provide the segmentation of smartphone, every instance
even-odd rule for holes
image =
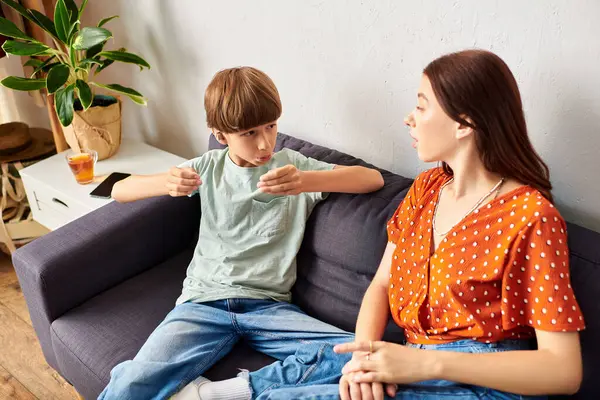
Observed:
[[[126,178],[131,175],[127,173],[113,172],[90,193],[90,196],[99,198],[110,199],[111,195],[112,189],[115,183]]]

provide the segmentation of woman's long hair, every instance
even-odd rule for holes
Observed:
[[[509,68],[501,58],[491,52],[480,50],[468,50],[445,55],[433,61],[423,70],[430,81],[436,97],[446,114],[455,121],[474,130],[476,145],[485,168],[506,178],[511,178],[535,188],[548,200],[553,201],[548,167],[534,149],[529,139],[520,94],[517,83]],[[453,175],[451,168],[445,162],[443,167],[446,174]]]

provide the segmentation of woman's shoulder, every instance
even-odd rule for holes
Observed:
[[[550,200],[546,198],[536,189],[529,186],[523,185],[512,190],[504,195],[505,199],[505,203],[507,206],[506,211],[521,217],[520,220],[523,228],[548,223],[559,226],[564,227],[565,223],[564,219],[559,211]]]
[[[440,186],[449,179],[452,178],[447,175],[441,167],[435,167],[422,172],[415,178],[413,185],[417,192],[423,193],[429,190],[434,190]]]

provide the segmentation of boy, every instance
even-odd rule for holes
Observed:
[[[115,185],[112,195],[117,201],[126,202],[161,195],[182,196],[199,193],[202,213],[198,243],[175,307],[151,335],[135,357],[116,366],[111,373],[111,379],[99,399],[163,399],[175,393],[203,373],[229,352],[238,340],[243,339],[255,349],[285,362],[230,380],[222,398],[257,396],[277,382],[284,384],[298,384],[307,380],[320,355],[333,344],[352,340],[350,334],[312,318],[290,303],[290,292],[296,278],[295,258],[301,243],[307,219],[315,205],[326,197],[325,192],[363,193],[377,190],[383,186],[383,179],[378,171],[356,166],[344,167],[321,162],[287,149],[274,153],[278,121],[282,110],[279,94],[274,84],[266,74],[251,67],[227,69],[217,73],[207,88],[204,101],[208,126],[216,138],[227,149],[210,151],[163,174],[148,176],[132,176]],[[201,399],[203,377],[185,389]],[[330,371],[326,378],[321,371],[318,378],[337,382],[340,371]]]

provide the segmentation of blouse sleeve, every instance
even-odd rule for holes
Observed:
[[[420,197],[428,184],[430,184],[435,175],[439,175],[440,171],[436,168],[424,172],[418,175],[409,189],[405,197],[399,205],[394,214],[388,222],[387,227],[388,241],[392,243],[396,244],[405,225],[411,222],[412,218]]]
[[[555,208],[549,206],[532,219],[520,232],[509,252],[507,259],[509,263],[503,277],[502,302],[502,314],[503,326],[505,330],[520,326],[527,326],[546,331],[578,331],[585,328],[584,320],[571,285],[569,269],[569,254],[565,222]]]

